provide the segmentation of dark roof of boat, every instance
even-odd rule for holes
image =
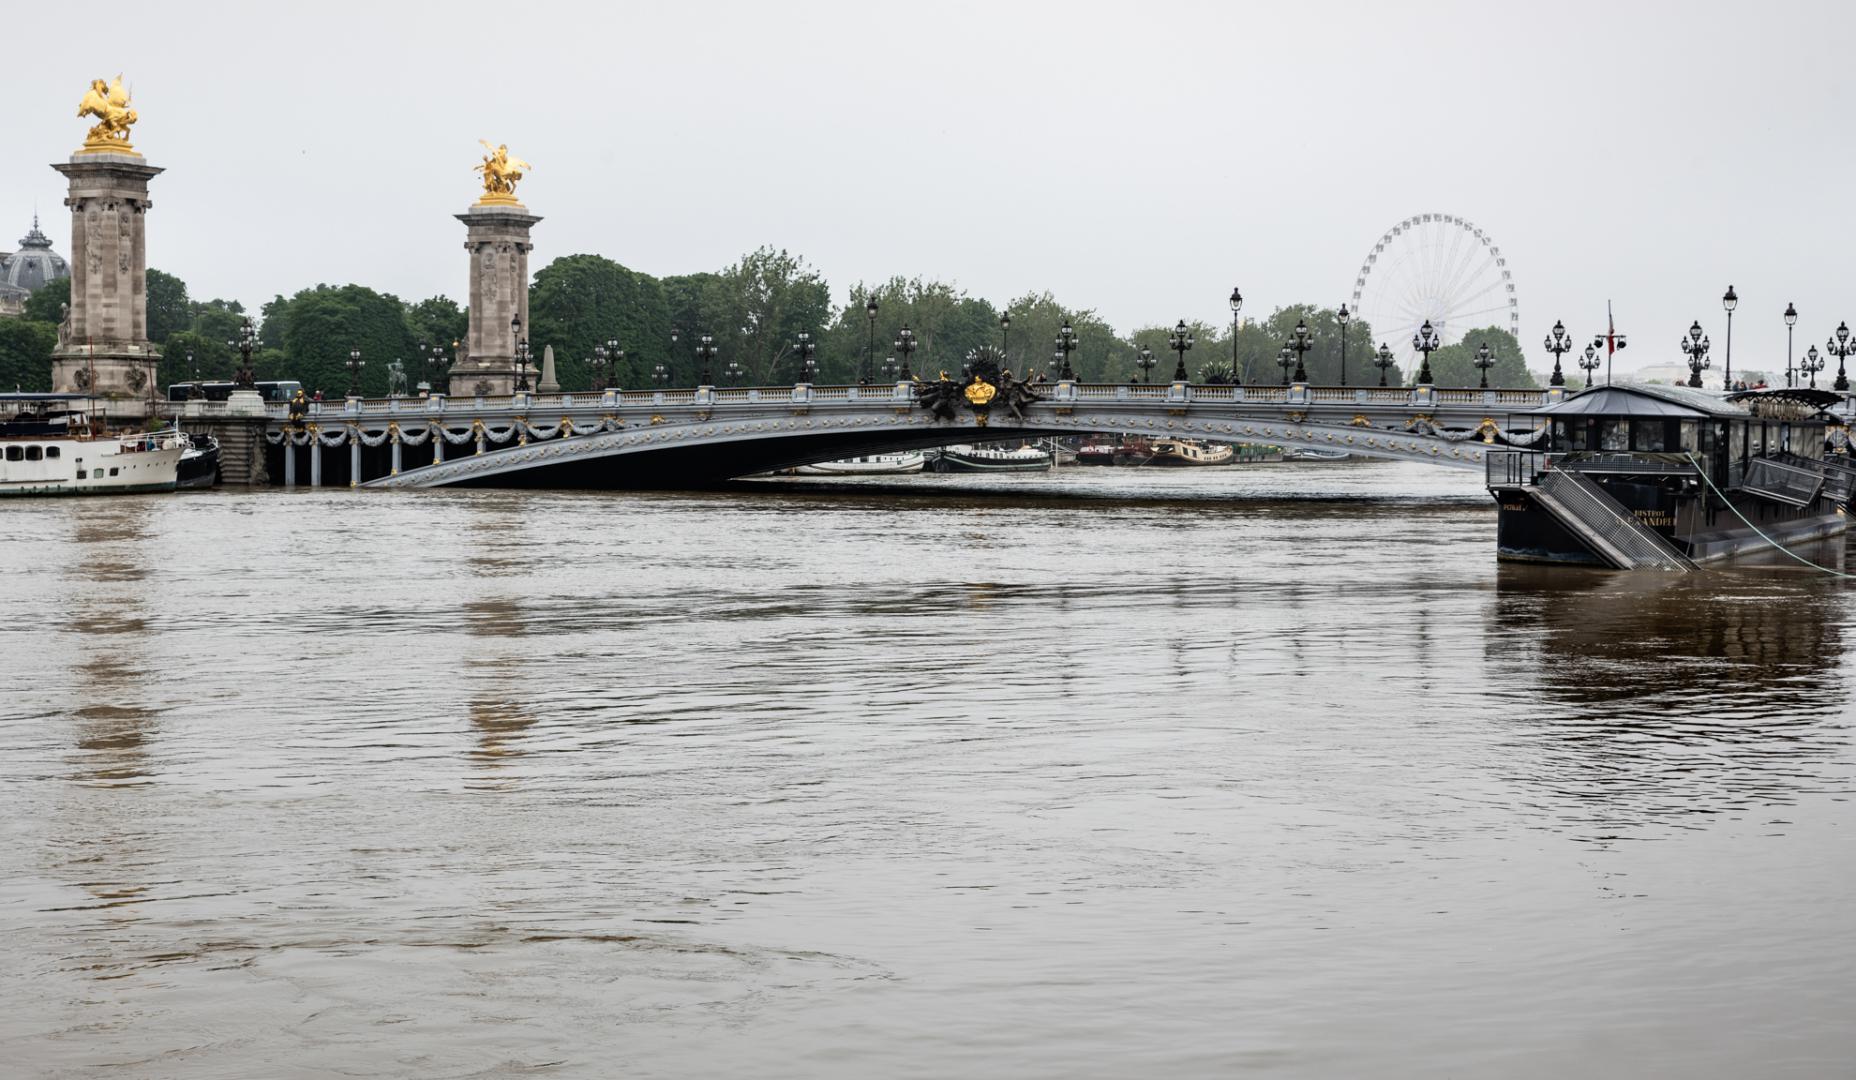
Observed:
[[[1818,410],[1827,409],[1837,405],[1843,401],[1845,395],[1833,391],[1806,387],[1773,388],[1735,392],[1726,395],[1726,401],[1754,403],[1770,401],[1799,405]]]
[[[1634,383],[1589,388],[1572,395],[1558,403],[1536,410],[1536,414],[1698,418],[1702,417],[1746,418],[1751,415],[1746,407],[1719,394],[1689,387]]]

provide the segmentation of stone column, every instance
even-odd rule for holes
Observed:
[[[155,384],[159,354],[147,338],[145,215],[150,206],[147,183],[164,169],[147,165],[143,156],[128,151],[90,151],[74,154],[67,163],[52,166],[69,180],[66,204],[72,211],[71,304],[53,359],[53,388],[58,393],[93,393],[108,400],[105,410],[110,417],[148,416],[150,399],[161,395]]]
[[[450,396],[467,398],[480,392],[502,396],[513,392],[516,341],[511,328],[512,317],[520,314],[526,336],[530,336],[528,255],[532,248],[528,232],[541,219],[517,203],[479,203],[456,217],[467,226],[466,248],[470,256],[468,329],[464,347],[465,355],[450,372]],[[534,367],[528,367],[533,385]]]

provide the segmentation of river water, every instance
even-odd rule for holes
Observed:
[[[1843,582],[1775,562],[1678,577],[1501,567],[1480,478],[1407,464],[1349,463],[1189,470],[1076,469],[1053,476],[770,481],[704,494],[233,492],[7,504],[0,544],[0,942],[0,1073],[35,1077],[1611,1077],[1848,1077],[1856,1051],[1850,639],[1856,596]]]

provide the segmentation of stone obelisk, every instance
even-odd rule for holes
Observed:
[[[529,333],[528,255],[531,250],[530,229],[543,218],[532,214],[516,199],[514,188],[530,165],[509,156],[506,145],[492,148],[478,168],[483,175],[484,193],[466,212],[455,216],[467,226],[466,248],[470,257],[468,327],[464,355],[450,373],[450,392],[453,396],[502,395],[513,392],[518,339],[526,340]],[[529,387],[535,387],[532,359],[527,367]]]
[[[53,356],[52,382],[56,393],[90,393],[106,400],[105,412],[112,417],[148,416],[159,390],[155,385],[159,353],[147,339],[145,228],[149,181],[164,170],[148,165],[127,140],[137,118],[119,78],[112,85],[97,79],[80,105],[80,114],[98,118],[83,146],[65,162],[51,165],[68,179],[67,205],[72,210],[71,301]]]

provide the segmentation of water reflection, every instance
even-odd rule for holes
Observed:
[[[1532,687],[1531,702],[1497,721],[1505,726],[1517,774],[1556,804],[1577,806],[1576,816],[1607,829],[1791,802],[1804,792],[1825,788],[1846,746],[1839,719],[1850,696],[1842,665],[1841,591],[1822,577],[1743,569],[1689,575],[1625,574],[1503,566],[1489,613],[1485,661],[1501,682]]]
[[[74,635],[70,653],[71,715],[75,721],[73,766],[77,777],[106,784],[139,782],[150,774],[146,744],[153,731],[157,712],[144,699],[151,681],[146,647],[153,630],[144,590],[151,504],[146,499],[107,499],[78,507],[72,521],[73,555],[62,563],[61,624]]]
[[[521,755],[523,734],[537,722],[523,699],[523,671],[544,658],[525,654],[521,642],[530,635],[522,603],[509,596],[467,600],[463,606],[467,634],[484,646],[473,649],[469,664],[471,694],[467,710],[476,741],[468,756],[483,769],[499,769]]]

